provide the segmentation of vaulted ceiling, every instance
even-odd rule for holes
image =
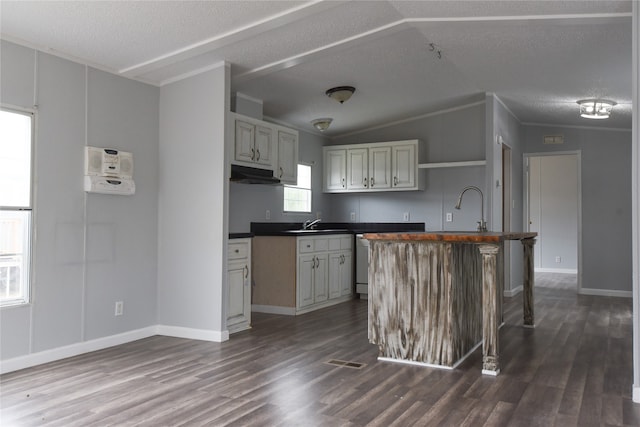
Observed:
[[[160,86],[226,61],[231,65],[232,90],[263,101],[265,116],[313,132],[310,121],[321,116],[335,119],[326,134],[330,137],[483,99],[486,92],[494,93],[521,122],[630,129],[632,94],[632,1],[35,1],[4,1],[0,2],[0,29],[2,38],[94,66],[113,73]],[[579,118],[577,100],[587,98],[606,98],[617,102],[610,119],[597,121]],[[343,85],[356,86],[355,96],[342,105],[323,95],[328,88]]]

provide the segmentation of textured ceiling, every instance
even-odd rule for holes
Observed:
[[[159,86],[224,60],[231,64],[233,90],[264,101],[264,115],[312,132],[310,121],[321,116],[335,118],[326,135],[333,136],[482,99],[486,92],[495,93],[521,122],[631,129],[632,45],[631,1],[195,1],[0,1],[0,28],[3,39],[23,44]],[[576,99],[605,97],[618,102],[609,121],[591,121],[578,117]],[[333,86],[349,84],[358,88],[351,100],[341,105],[323,95],[325,90]],[[429,48],[433,43],[441,56]]]

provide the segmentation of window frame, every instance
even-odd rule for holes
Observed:
[[[298,182],[296,182],[296,185],[286,184],[283,185],[283,214],[292,215],[307,215],[313,212],[313,164],[305,162],[299,161],[295,164],[297,169],[300,165],[309,167],[310,171],[310,181],[309,188],[303,187],[298,186]],[[285,198],[286,188],[291,188],[305,190],[309,190],[309,211],[298,211],[286,210],[284,206],[285,202]]]
[[[24,283],[21,284],[22,288],[22,297],[5,300],[0,300],[0,309],[28,305],[32,303],[32,289],[34,265],[35,221],[35,179],[36,175],[35,170],[35,157],[37,122],[37,111],[34,109],[28,109],[6,104],[0,104],[0,111],[26,116],[30,118],[31,125],[30,144],[30,164],[28,205],[22,206],[6,206],[0,205],[0,211],[5,212],[28,213],[25,233],[26,236],[24,256],[28,259],[24,262],[26,273]]]

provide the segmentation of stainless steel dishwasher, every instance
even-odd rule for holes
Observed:
[[[368,299],[368,286],[369,242],[363,238],[363,234],[357,234],[355,242],[356,260],[356,291],[359,295],[359,299]]]

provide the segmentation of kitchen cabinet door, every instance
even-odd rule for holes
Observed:
[[[417,173],[416,144],[409,145],[403,145],[393,146],[392,153],[392,162],[393,188],[413,188],[417,187]]]
[[[255,140],[254,144],[255,148],[254,160],[256,164],[267,166],[272,170],[274,167],[274,149],[275,147],[273,137],[273,130],[269,127],[257,125],[255,128]]]
[[[312,254],[300,256],[298,258],[298,265],[297,298],[298,308],[309,306],[314,303],[314,279],[316,267],[316,256]]]
[[[329,284],[329,298],[331,299],[336,298],[341,296],[342,275],[342,271],[343,257],[341,253],[329,253],[329,274],[328,278]]]
[[[241,120],[235,119],[235,138],[234,142],[235,148],[235,160],[250,163],[254,163],[255,153],[255,126],[252,124]]]
[[[282,131],[278,131],[278,164],[277,175],[283,184],[297,185],[298,145],[298,138],[294,134]]]
[[[341,296],[351,295],[353,291],[353,265],[352,256],[351,252],[342,252],[342,262],[339,275],[340,279],[340,288]]]
[[[321,254],[318,254],[315,256],[316,260],[316,267],[314,273],[314,281],[313,285],[314,289],[314,303],[317,303],[325,301],[328,299],[328,255],[325,253]]]
[[[245,262],[231,262],[228,267],[228,288],[227,315],[227,328],[233,329],[233,326],[242,323],[250,324],[250,314],[251,310],[250,305],[251,297],[250,299],[249,272],[249,265]]]
[[[347,150],[347,190],[361,190],[369,188],[368,181],[368,148],[356,148]]]
[[[368,157],[368,166],[369,188],[372,189],[386,189],[391,188],[392,184],[391,179],[391,167],[392,149],[388,146],[382,146],[369,148]]]
[[[337,150],[326,150],[324,153],[324,167],[325,171],[324,176],[324,192],[341,191],[346,191],[346,150],[342,149]]]

